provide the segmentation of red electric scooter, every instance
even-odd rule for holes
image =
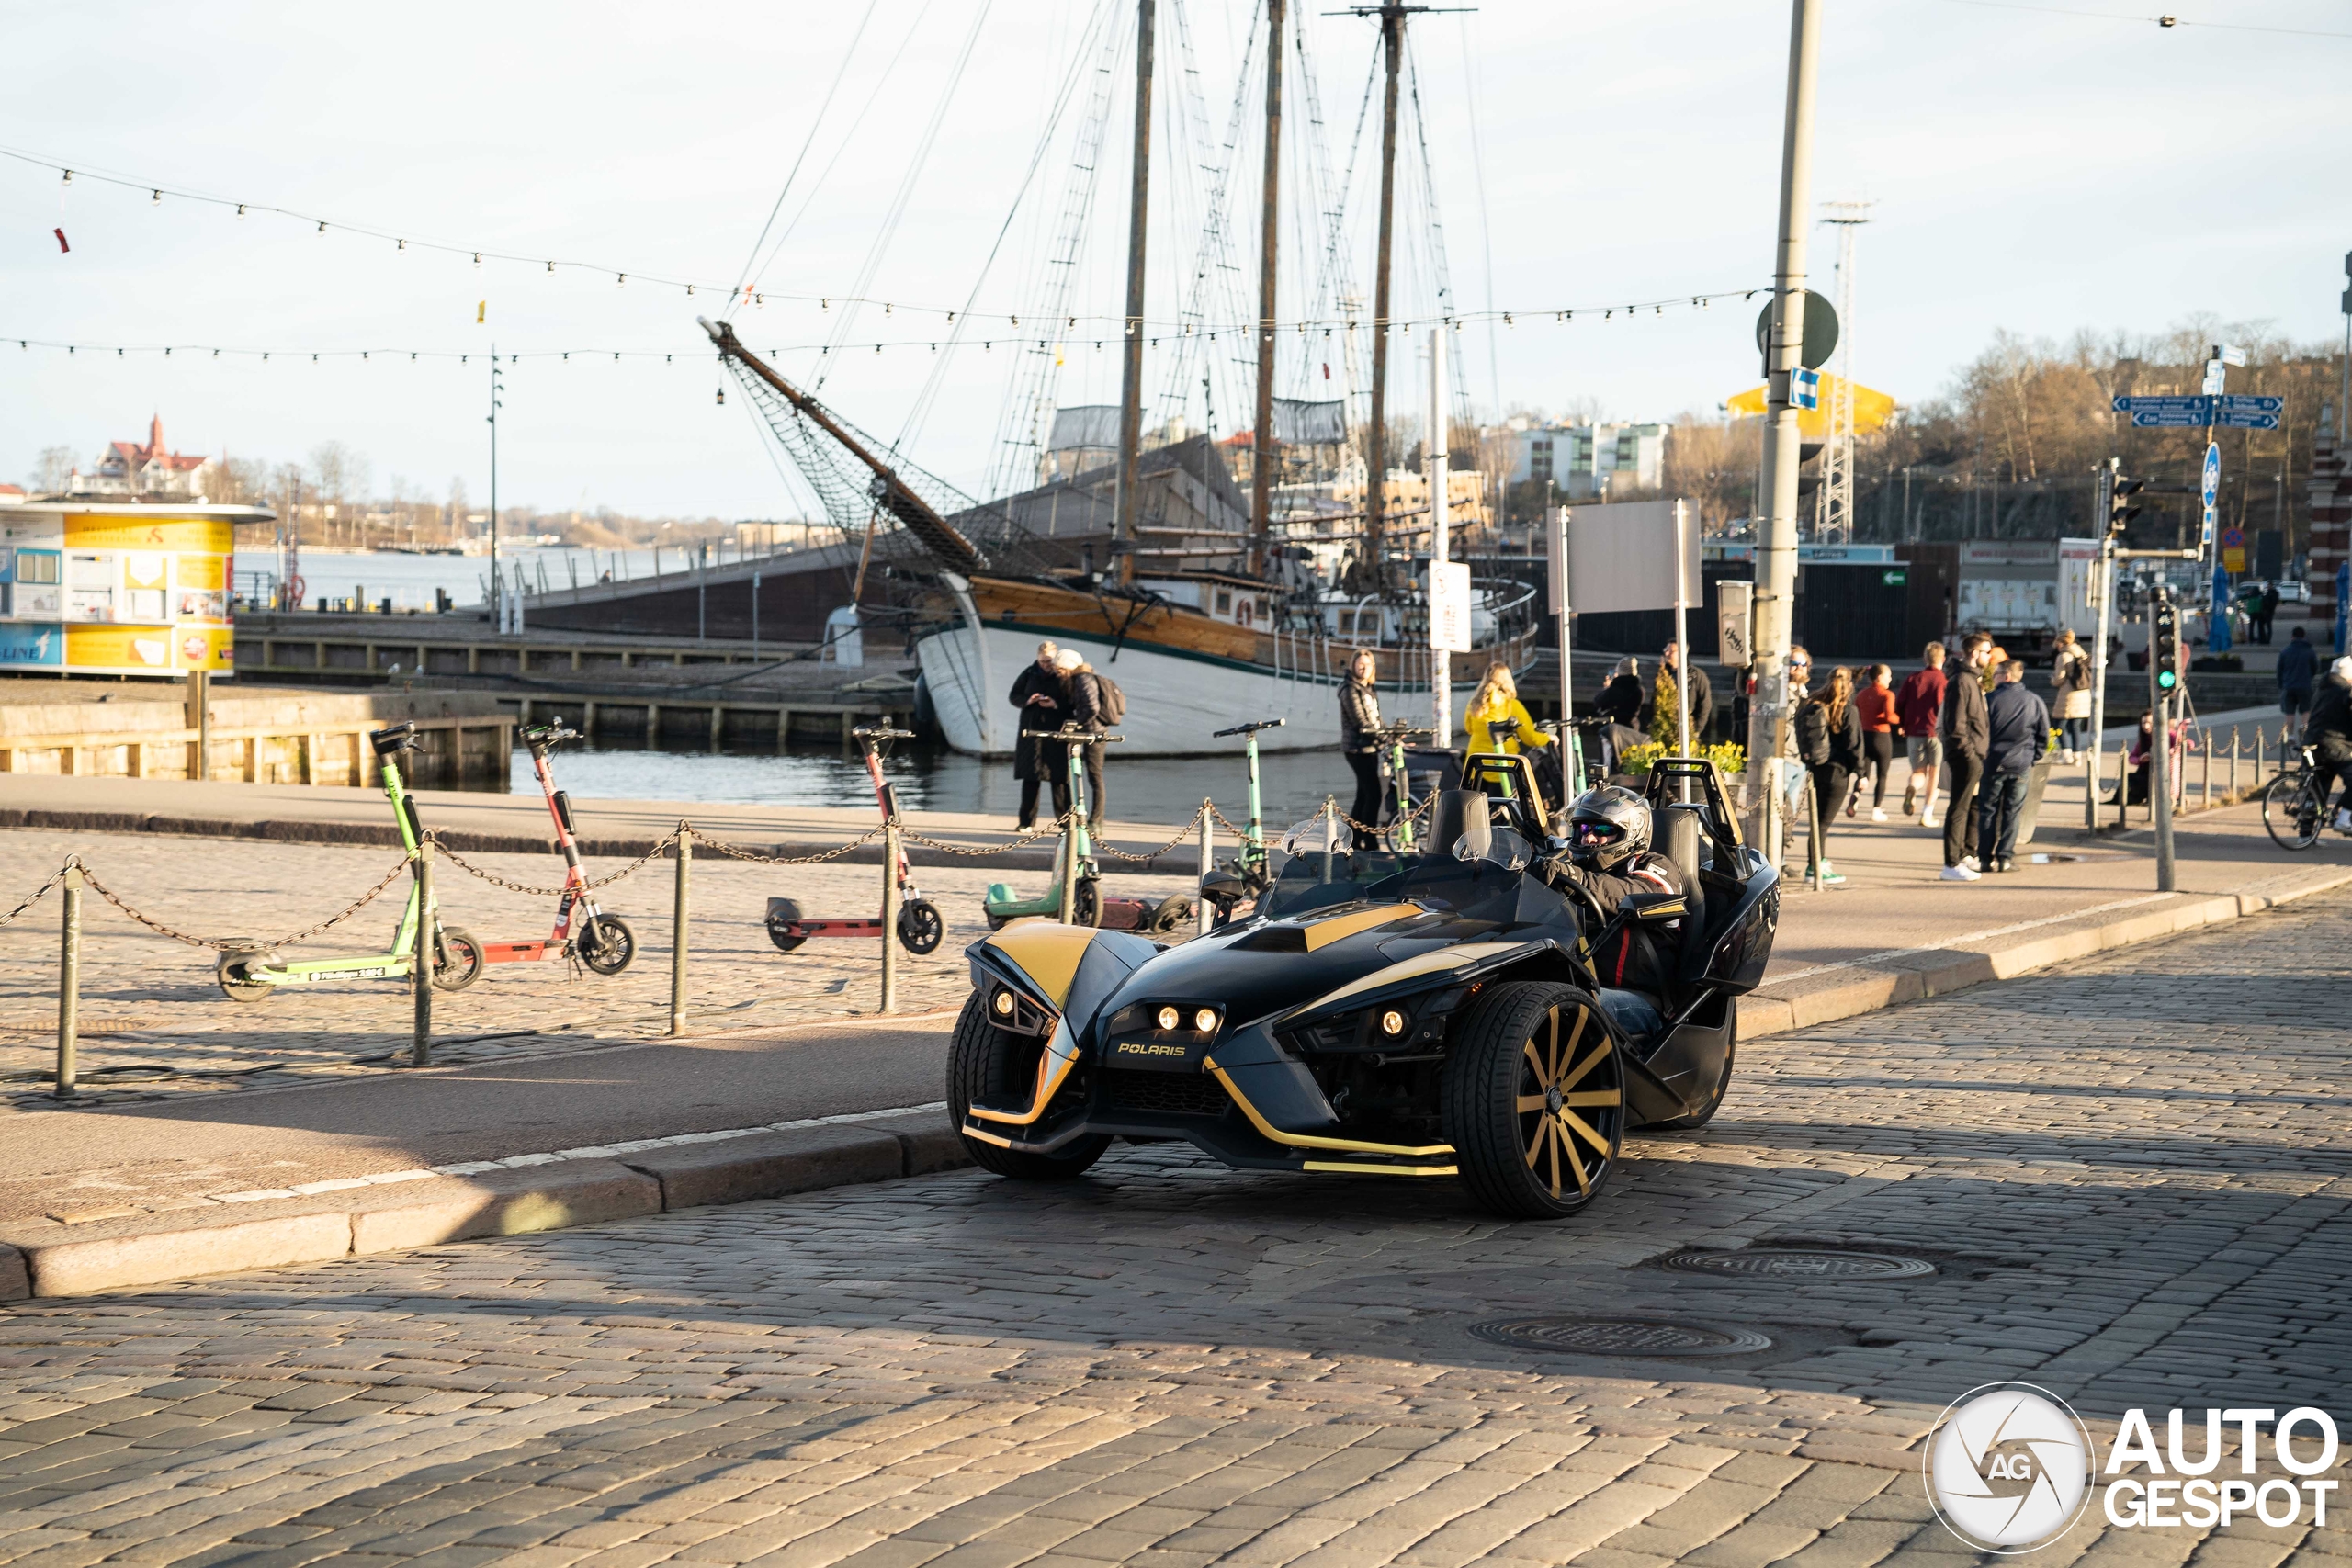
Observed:
[[[582,871],[569,795],[555,787],[548,763],[549,753],[562,741],[581,738],[558,723],[524,729],[519,737],[527,746],[554,824],[558,843],[567,867],[552,933],[546,939],[481,943],[486,964],[536,962],[551,956],[574,957],[594,973],[610,976],[625,969],[635,954],[633,931],[619,917],[599,911]],[[572,934],[576,916],[577,934]]]
[[[813,938],[880,938],[885,934],[879,916],[829,919],[806,917],[797,902],[789,897],[773,897],[767,901],[766,929],[776,949],[790,953]],[[905,950],[922,956],[936,951],[944,937],[944,921],[937,908],[912,885],[908,862],[902,850],[894,871],[900,896],[896,934]],[[863,743],[865,766],[885,822],[896,819],[899,814],[894,786],[883,777],[880,745],[893,739],[912,738],[912,732],[888,728],[858,728],[851,733]]]

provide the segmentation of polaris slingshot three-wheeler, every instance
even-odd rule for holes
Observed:
[[[1778,873],[1742,840],[1718,773],[1702,760],[1663,759],[1647,780],[1655,850],[1675,862],[1687,891],[1638,897],[1605,915],[1573,887],[1550,886],[1533,871],[1540,856],[1560,852],[1525,758],[1473,754],[1461,789],[1441,793],[1417,853],[1331,840],[1319,821],[1290,834],[1258,915],[1175,947],[1125,933],[1033,922],[998,931],[967,950],[975,986],[953,1036],[948,1111],[978,1164],[998,1175],[1038,1180],[1084,1172],[1114,1140],[1187,1142],[1238,1168],[1461,1179],[1482,1206],[1510,1216],[1547,1219],[1575,1213],[1601,1193],[1630,1128],[1702,1125],[1722,1104],[1734,1066],[1736,997],[1760,982],[1778,923]],[[1601,987],[1591,962],[1627,920],[1656,921],[1673,975],[1662,995]]]

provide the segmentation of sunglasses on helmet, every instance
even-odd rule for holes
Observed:
[[[1624,829],[1617,824],[1602,821],[1586,821],[1573,822],[1570,836],[1572,844],[1580,848],[1596,848],[1612,843],[1624,837]]]

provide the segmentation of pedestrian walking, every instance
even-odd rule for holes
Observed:
[[[1124,716],[1125,701],[1114,682],[1095,671],[1076,649],[1063,649],[1057,656],[1057,666],[1063,677],[1069,717],[1082,730],[1110,731]],[[1089,832],[1100,834],[1107,813],[1107,794],[1104,773],[1105,742],[1083,744],[1080,749],[1084,775]]]
[[[1686,677],[1680,659],[1679,643],[1669,642],[1665,647],[1660,657],[1660,670],[1670,679],[1679,683],[1687,681],[1690,735],[1694,744],[1702,744],[1713,716],[1714,702],[1709,679],[1693,662]]]
[[[2275,615],[2282,599],[2276,582],[2265,582],[2257,601],[2256,626],[2256,640],[2267,646],[2272,642]]]
[[[1378,731],[1382,722],[1376,694],[1377,664],[1373,651],[1360,649],[1351,660],[1348,679],[1340,688],[1341,750],[1354,778],[1354,794],[1349,815],[1355,821],[1373,827],[1380,825],[1384,794],[1380,772]]]
[[[2094,671],[2088,650],[2082,648],[2071,627],[2059,631],[2053,650],[2052,717],[2063,728],[2064,742],[2060,760],[2071,766],[2091,746],[2090,721]]]
[[[1802,819],[1804,812],[1804,792],[1811,777],[1798,748],[1796,717],[1811,687],[1812,665],[1808,649],[1801,645],[1792,645],[1788,656],[1786,690],[1791,706],[1790,720],[1781,733],[1778,755],[1799,765],[1783,769],[1784,820],[1792,824]],[[1825,815],[1834,807],[1825,802],[1823,808]]]
[[[1896,695],[1896,707],[1905,744],[1908,773],[1902,810],[1907,817],[1925,804],[1920,825],[1932,829],[1936,825],[1936,803],[1943,757],[1939,728],[1946,694],[1945,646],[1939,641],[1929,641],[1923,650],[1923,667],[1907,677]]]
[[[1985,700],[1987,742],[1984,779],[1979,788],[1977,839],[1985,869],[1996,873],[2013,873],[2015,849],[2031,769],[2048,750],[2051,718],[2045,704],[2022,684],[2027,667],[2021,660],[2004,663],[1995,690]]]
[[[1845,807],[1849,818],[1857,813],[1865,776],[1874,776],[1871,821],[1888,821],[1884,802],[1894,750],[1895,729],[1900,722],[1894,694],[1891,688],[1892,671],[1886,664],[1875,664],[1867,668],[1867,681],[1855,694],[1855,705],[1860,725],[1861,739],[1860,765]]]
[[[1829,827],[1860,768],[1863,743],[1851,670],[1838,666],[1815,688],[1798,710],[1795,728],[1800,757],[1813,781],[1815,799],[1814,829],[1820,836],[1815,851],[1824,881],[1843,880],[1835,872],[1826,850]]]
[[[1052,641],[1040,642],[1035,661],[1017,676],[1008,698],[1017,711],[1013,774],[1021,785],[1018,827],[1025,830],[1035,826],[1041,783],[1048,787],[1057,818],[1068,814],[1069,805],[1066,752],[1060,744],[1029,737],[1021,731],[1059,729],[1065,716],[1063,682],[1056,664],[1058,649]]]
[[[1951,784],[1944,831],[1943,880],[1974,881],[1980,876],[1978,819],[1974,806],[1989,742],[1985,694],[1980,676],[1991,650],[1991,637],[1977,632],[1965,639],[1960,669],[1949,678],[1946,701],[1939,727]]]
[[[2300,731],[2305,727],[2304,716],[2312,710],[2317,664],[2316,654],[2307,636],[2305,627],[2299,625],[2292,629],[2289,644],[2279,651],[2277,663],[2277,680],[2280,694],[2279,709],[2288,718],[2290,724]]]

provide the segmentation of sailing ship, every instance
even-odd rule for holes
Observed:
[[[1170,417],[1147,446],[1141,410],[1155,0],[1137,0],[1136,113],[1120,404],[1056,409],[1035,485],[989,502],[976,501],[863,431],[742,344],[728,321],[702,321],[722,358],[845,536],[863,538],[853,603],[866,605],[868,583],[886,582],[903,602],[926,703],[948,745],[967,754],[1003,756],[1018,745],[1018,716],[1006,694],[1042,640],[1073,650],[1118,683],[1126,699],[1124,755],[1183,756],[1239,749],[1240,739],[1213,735],[1240,719],[1283,719],[1260,738],[1262,750],[1329,749],[1340,741],[1339,688],[1359,651],[1372,652],[1389,712],[1425,711],[1443,681],[1452,709],[1493,661],[1522,670],[1533,656],[1535,592],[1515,581],[1475,583],[1468,651],[1431,652],[1426,570],[1418,570],[1413,539],[1427,534],[1430,558],[1444,559],[1447,530],[1460,487],[1391,468],[1385,447],[1399,72],[1409,6],[1390,1],[1361,10],[1381,21],[1386,80],[1376,274],[1371,320],[1370,422],[1352,434],[1343,405],[1275,396],[1276,296],[1285,2],[1269,0],[1254,424],[1223,444]],[[1250,489],[1244,493],[1227,455],[1246,446]],[[1041,384],[1032,384],[1023,420],[1040,413]]]

